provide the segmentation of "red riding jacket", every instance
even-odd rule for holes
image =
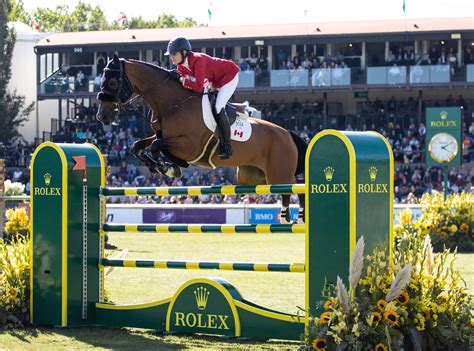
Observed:
[[[190,51],[187,57],[187,61],[189,69],[182,64],[177,65],[177,70],[184,78],[183,85],[187,88],[191,89],[197,92],[202,92],[206,79],[216,88],[219,88],[231,81],[236,76],[240,70],[238,66],[233,62],[228,60],[212,57],[205,54]]]

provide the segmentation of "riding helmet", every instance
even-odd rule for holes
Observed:
[[[178,37],[174,38],[169,41],[165,55],[173,55],[178,52],[180,52],[184,50],[188,51],[192,50],[191,44],[190,44],[189,40],[183,37]]]

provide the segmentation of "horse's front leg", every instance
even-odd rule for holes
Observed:
[[[131,151],[133,155],[134,155],[142,162],[147,166],[151,173],[160,173],[165,174],[168,169],[161,159],[156,160],[149,155],[145,150],[157,139],[155,135],[136,141],[132,146]]]
[[[153,160],[160,172],[165,175],[172,178],[178,178],[178,179],[182,177],[182,172],[181,168],[177,165],[171,162],[167,162],[162,156],[161,151],[166,147],[164,143],[163,139],[156,138],[152,142],[149,148],[149,156],[147,153],[146,156]]]
[[[154,135],[149,137],[135,141],[131,149],[132,154],[136,156],[138,159],[144,163],[150,168],[149,162],[150,163],[154,163],[152,159],[145,153],[145,149],[151,145],[154,140],[156,140],[156,135]]]

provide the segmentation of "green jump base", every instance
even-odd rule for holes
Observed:
[[[161,332],[214,334],[231,337],[266,338],[274,338],[278,329],[278,339],[299,340],[304,333],[305,317],[275,311],[252,303],[242,298],[237,289],[224,279],[214,278],[199,278],[187,282],[181,286],[173,297],[150,303],[135,305],[118,305],[102,303],[96,303],[96,321],[97,325],[120,327],[124,326],[151,329]],[[212,305],[207,303],[212,300]]]

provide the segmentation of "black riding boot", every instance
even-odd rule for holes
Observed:
[[[221,132],[222,139],[220,142],[220,148],[219,157],[222,159],[229,159],[232,154],[231,142],[230,129],[230,125],[228,117],[224,107],[217,115],[217,123],[219,128]]]

